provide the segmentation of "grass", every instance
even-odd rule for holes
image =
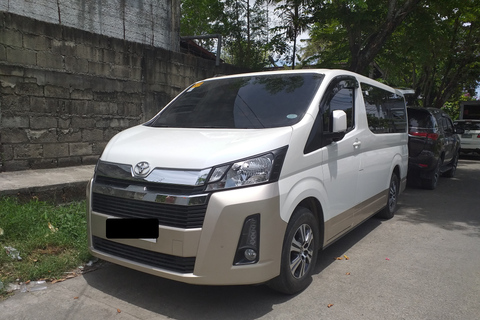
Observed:
[[[66,205],[57,206],[44,202],[33,200],[22,205],[16,199],[17,198],[0,198],[0,281],[4,283],[4,288],[0,290],[0,297],[5,295],[7,284],[18,281],[23,282],[43,279],[50,280],[65,278],[65,273],[87,262],[91,257],[87,248],[87,234],[85,201],[77,202]],[[7,253],[6,246],[17,250],[22,260],[15,259]]]

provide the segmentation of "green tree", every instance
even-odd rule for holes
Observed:
[[[181,7],[182,12],[181,23],[181,35],[190,35],[219,34],[223,36],[223,45],[222,59],[229,63],[242,67],[249,68],[254,70],[263,68],[266,64],[267,58],[266,54],[268,37],[268,25],[266,21],[266,12],[262,5],[263,1],[256,1],[253,5],[247,0],[200,0],[200,2],[191,0],[182,0]],[[201,42],[207,49],[213,51],[214,42],[212,40]]]
[[[473,97],[479,79],[480,71],[480,1],[476,0],[463,1],[459,0],[437,0],[425,5],[418,7],[392,37],[392,41],[388,42],[377,61],[384,71],[384,78],[399,85],[413,88],[424,106],[440,108],[448,101],[459,101],[466,91]]]
[[[423,0],[313,0],[311,8],[312,16],[312,27],[310,47],[305,52],[314,54],[305,58],[307,62],[316,61],[317,65],[330,67],[334,65],[339,65],[349,70],[359,73],[368,74],[368,70],[388,39],[404,20],[417,6]]]
[[[299,35],[308,29],[308,24],[310,19],[309,12],[309,7],[313,0],[273,0],[270,2],[277,4],[277,5],[274,11],[279,14],[282,21],[281,25],[273,29],[280,32],[277,36],[278,38],[281,34],[286,40],[294,42],[293,43],[292,49],[293,51],[291,59],[292,63],[292,69],[295,68],[297,41]]]

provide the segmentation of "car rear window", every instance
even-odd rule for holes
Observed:
[[[426,110],[408,108],[407,111],[408,114],[409,128],[434,128],[433,116]]]
[[[269,128],[293,125],[301,120],[305,114],[324,77],[323,75],[315,73],[303,73],[301,74],[285,74],[248,76],[210,80],[196,83],[185,91],[171,103],[147,125],[157,127],[206,128]]]

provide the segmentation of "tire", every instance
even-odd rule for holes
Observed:
[[[392,174],[389,186],[387,202],[385,208],[377,214],[377,217],[383,219],[389,219],[393,218],[397,207],[397,203],[399,192],[399,180],[398,176],[394,173],[392,173]]]
[[[308,287],[312,280],[311,276],[314,270],[318,254],[320,239],[320,234],[317,220],[310,210],[299,206],[294,212],[287,227],[283,243],[281,258],[280,275],[269,282],[268,285],[273,289],[282,293],[291,295],[301,291]]]
[[[449,178],[453,178],[455,175],[458,163],[459,156],[459,152],[458,151],[452,160],[451,163],[451,168],[442,175],[446,177]]]
[[[430,177],[422,180],[422,187],[426,189],[433,190],[437,187],[438,181],[440,177],[440,171],[442,163],[442,162],[441,158],[439,158],[435,167],[430,174]]]

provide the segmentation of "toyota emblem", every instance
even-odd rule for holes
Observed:
[[[134,176],[143,177],[144,177],[149,173],[150,169],[149,163],[145,161],[144,161],[137,163],[133,170]]]

